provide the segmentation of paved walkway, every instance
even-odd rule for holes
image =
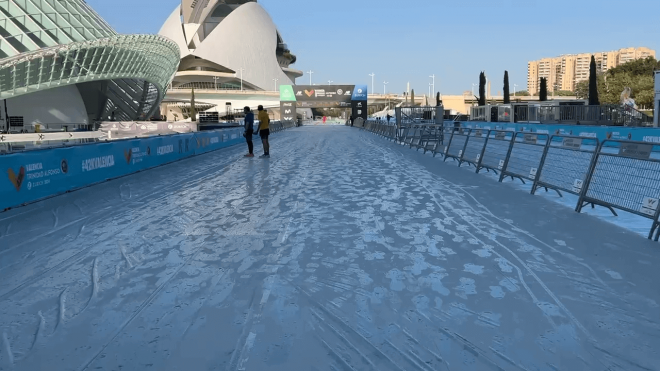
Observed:
[[[638,235],[459,168],[351,127],[303,127],[272,136],[271,160],[242,159],[243,146],[230,148],[82,190],[0,215],[0,369],[7,370],[489,370],[658,370],[660,341],[660,246]]]

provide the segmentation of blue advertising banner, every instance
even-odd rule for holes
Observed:
[[[471,128],[528,132],[553,135],[572,135],[593,138],[597,138],[601,141],[608,139],[612,139],[642,141],[653,143],[660,143],[660,129],[656,128],[640,128],[618,127],[596,126],[564,125],[524,124],[517,124],[493,122],[465,122],[461,125],[466,128]]]
[[[353,92],[352,99],[354,101],[367,101],[368,99],[368,89],[367,85],[355,85]]]
[[[217,131],[213,131],[107,142],[64,148],[57,148],[0,156],[0,169],[5,175],[0,174],[0,211],[108,180],[180,160],[185,158],[241,143],[245,139],[241,136],[242,128]]]

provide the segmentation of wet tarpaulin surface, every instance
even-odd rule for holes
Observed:
[[[0,370],[612,370],[656,370],[660,361],[658,245],[637,234],[497,182],[362,131],[346,127],[302,127],[272,137],[270,160],[243,159],[245,148],[238,146],[182,161],[0,214]]]

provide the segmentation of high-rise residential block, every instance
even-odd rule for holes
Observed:
[[[615,51],[592,53],[588,53],[565,55],[554,58],[546,58],[528,63],[528,91],[533,95],[538,95],[540,87],[540,78],[546,78],[548,82],[548,89],[550,92],[555,91],[575,91],[577,83],[588,79],[589,75],[591,56],[595,57],[598,71],[603,72],[633,60],[642,59],[651,56],[655,58],[656,51],[643,47],[637,48],[626,48]]]

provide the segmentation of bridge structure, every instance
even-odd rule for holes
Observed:
[[[354,370],[651,370],[659,363],[660,321],[658,317],[660,249],[646,235],[651,221],[630,216],[628,224],[615,223],[605,207],[576,213],[555,193],[540,187],[533,197],[517,178],[531,175],[515,171],[518,162],[510,159],[511,180],[488,175],[500,172],[496,163],[476,173],[459,154],[459,136],[468,136],[468,129],[455,135],[454,126],[440,127],[447,149],[428,150],[434,146],[426,132],[391,138],[392,129],[368,124],[363,128],[341,126],[273,127],[270,159],[247,159],[241,138],[205,133],[179,134],[189,139],[182,148],[177,136],[147,139],[157,143],[141,146],[142,139],[105,144],[104,153],[80,164],[70,161],[57,174],[37,152],[0,156],[0,167],[12,169],[0,178],[0,187],[9,184],[12,198],[34,191],[36,182],[99,173],[98,183],[0,213],[0,369],[15,370],[141,370],[148,368],[163,370],[296,370],[319,369]],[[129,166],[144,166],[141,171],[122,176],[102,176]],[[159,156],[181,156],[155,167]],[[113,146],[127,145],[109,162]]]

